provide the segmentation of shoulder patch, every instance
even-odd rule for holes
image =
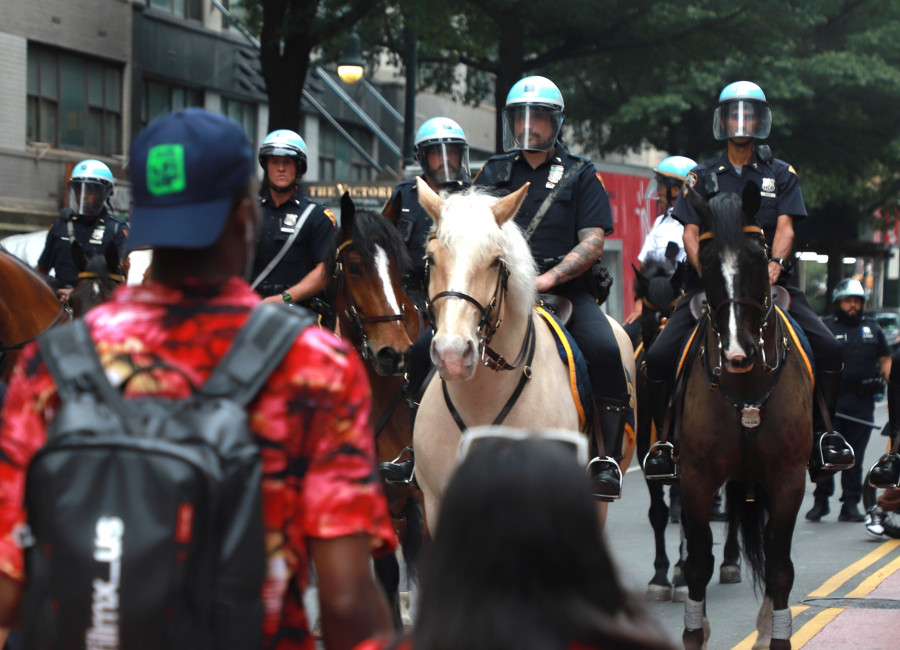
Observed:
[[[687,197],[688,188],[694,188],[698,180],[697,174],[693,171],[689,171],[686,176],[683,185],[682,194]]]
[[[595,172],[595,174],[597,179],[605,189],[605,185],[603,181],[602,177],[599,171]]]
[[[330,208],[326,208],[324,209],[324,213],[331,221],[333,226],[336,226],[336,218],[333,212]]]

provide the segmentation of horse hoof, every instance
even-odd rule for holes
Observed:
[[[646,593],[646,600],[655,602],[664,601],[669,601],[673,599],[673,591],[671,586],[651,584],[648,585]]]
[[[741,576],[741,570],[739,566],[728,565],[720,567],[720,584],[733,584],[740,583],[742,579]]]
[[[673,588],[672,599],[673,602],[685,602],[688,594],[688,590],[687,586],[681,586]]]

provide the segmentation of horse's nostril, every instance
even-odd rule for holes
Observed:
[[[400,355],[392,348],[386,347],[379,350],[376,354],[376,360],[379,365],[384,368],[395,368],[400,360]]]

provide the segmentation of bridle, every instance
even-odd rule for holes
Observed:
[[[366,324],[398,321],[405,322],[406,318],[406,311],[405,304],[400,303],[400,313],[371,316],[365,316],[357,306],[345,277],[345,271],[343,259],[343,253],[353,245],[353,239],[348,239],[338,246],[335,253],[335,265],[333,276],[336,283],[341,289],[345,305],[344,313],[352,327],[360,343],[357,349],[363,359],[373,359],[374,355],[368,343],[368,338]]]

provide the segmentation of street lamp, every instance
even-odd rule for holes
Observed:
[[[353,84],[359,81],[363,77],[364,71],[364,61],[361,55],[361,47],[360,38],[357,33],[351,32],[346,38],[345,46],[338,64],[337,72],[342,81],[349,84]]]

